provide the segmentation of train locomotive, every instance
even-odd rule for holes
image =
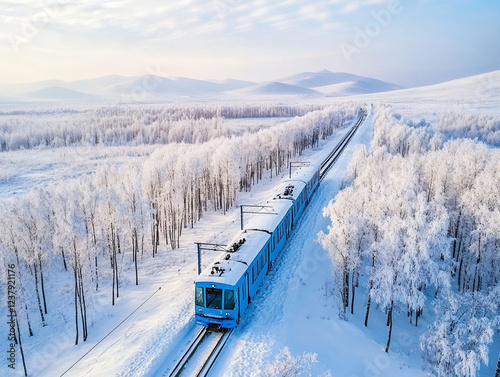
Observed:
[[[301,167],[294,172],[290,178],[285,180],[265,204],[266,214],[254,216],[243,229],[235,237],[222,258],[203,271],[195,280],[195,318],[197,323],[209,328],[220,329],[228,329],[236,327],[263,280],[272,266],[290,235],[293,227],[297,222],[318,186],[320,181],[320,172],[319,167],[311,165]]]

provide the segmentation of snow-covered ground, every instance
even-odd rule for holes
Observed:
[[[103,296],[93,304],[102,306],[95,317],[86,342],[73,347],[73,331],[70,313],[65,313],[68,322],[55,333],[52,325],[38,330],[38,337],[24,339],[25,350],[30,356],[28,365],[29,375],[42,376],[64,375],[71,376],[125,376],[160,375],[169,369],[179,350],[191,337],[191,333],[195,330],[192,300],[193,280],[196,275],[196,254],[193,242],[198,241],[223,243],[232,237],[239,227],[239,212],[237,207],[225,215],[215,213],[207,216],[184,234],[181,240],[181,248],[170,252],[168,266],[165,258],[165,268],[158,268],[158,264],[151,264],[149,272],[138,287],[130,286],[123,292],[123,296],[114,307],[109,307],[109,298]],[[276,179],[272,181],[263,181],[253,192],[241,193],[239,203],[259,203],[268,197],[277,183]],[[337,136],[330,139],[322,149],[309,151],[302,158],[306,160],[319,161],[335,144],[345,131],[345,129],[338,131]],[[369,139],[370,127],[367,125],[362,128],[356,138],[363,136]],[[207,265],[211,258],[217,258],[216,254],[208,252],[204,256],[204,260]],[[314,202],[320,210],[334,195],[333,191],[325,203]],[[170,262],[174,253],[177,262]],[[259,305],[255,304],[253,311],[258,310]],[[325,222],[321,216],[317,219]],[[346,151],[346,156],[353,152]],[[228,349],[235,348],[231,345]]]
[[[55,183],[72,179],[92,173],[99,169],[111,165],[117,166],[135,161],[141,161],[149,156],[158,146],[150,146],[126,147],[79,147],[48,149],[36,149],[4,152],[0,154],[0,163],[2,167],[0,171],[0,199],[19,194],[25,194],[34,187],[39,186],[47,187],[50,183]]]
[[[322,375],[329,370],[333,376],[423,376],[415,331],[406,327],[406,323],[395,323],[393,344],[389,355],[384,352],[386,330],[382,313],[373,312],[369,328],[364,328],[360,316],[349,317],[347,322],[338,319],[338,310],[331,293],[331,267],[326,253],[316,241],[318,231],[326,229],[329,221],[321,216],[322,210],[339,190],[355,145],[359,143],[369,145],[374,128],[371,115],[355,136],[352,142],[322,183],[274,268],[269,274],[240,325],[234,332],[213,370],[213,376],[261,376],[265,367],[283,347],[288,347],[295,356],[305,352],[316,353],[318,361],[314,366],[313,375]],[[197,269],[194,241],[225,243],[237,231],[239,224],[239,212],[236,208],[226,215],[214,214],[206,217],[183,235],[181,248],[175,251],[178,261],[162,270],[152,265],[150,272],[137,287],[129,286],[115,307],[104,306],[108,298],[102,297],[103,307],[89,332],[89,340],[73,347],[72,326],[65,327],[66,333],[52,333],[28,346],[31,354],[28,368],[33,376],[166,376],[173,363],[199,328],[194,323],[193,300],[193,282]],[[267,198],[277,181],[264,181],[253,192],[241,194],[239,203],[259,203]],[[318,161],[335,145],[345,129],[328,142],[322,150],[308,151],[303,159]],[[204,265],[217,255],[208,251],[204,256]],[[364,302],[358,301],[356,313],[362,316]],[[425,315],[420,327],[425,329]]]
[[[389,104],[393,107],[395,112],[415,121],[419,121],[423,118],[433,123],[439,115],[448,113],[492,115],[496,117],[500,116],[500,107],[498,101],[500,94],[500,71],[492,72],[429,86],[420,87],[381,93],[345,97],[341,99],[348,101],[364,101],[377,104]]]
[[[272,271],[268,275],[240,325],[234,332],[213,370],[213,376],[262,376],[264,369],[284,347],[288,347],[294,356],[316,352],[318,361],[311,372],[319,377],[330,371],[332,376],[427,376],[418,348],[419,336],[433,319],[430,309],[425,312],[417,329],[408,323],[404,315],[396,315],[390,354],[384,352],[387,333],[384,314],[372,309],[368,329],[363,326],[366,294],[360,288],[355,305],[355,315],[342,322],[338,317],[338,310],[331,291],[331,265],[326,253],[317,242],[317,232],[326,230],[329,220],[322,217],[322,210],[339,190],[355,145],[360,143],[369,146],[373,130],[373,119],[371,115],[321,185]],[[74,347],[73,312],[53,313],[48,316],[49,326],[36,328],[36,337],[23,339],[30,376],[166,376],[174,361],[199,328],[194,324],[193,283],[197,271],[195,241],[226,243],[239,228],[239,210],[236,206],[226,214],[209,213],[191,229],[183,232],[180,248],[174,251],[162,248],[155,261],[146,266],[139,287],[125,281],[133,277],[123,276],[127,287],[112,308],[108,290],[104,289],[92,304],[96,309],[87,341]],[[440,88],[426,88],[345,99],[347,101],[392,103],[396,111],[417,120],[422,117],[435,119],[437,112],[446,112],[457,100],[463,103],[462,109],[494,115],[500,114],[500,109],[495,101],[500,74],[494,72],[493,76],[471,79],[469,86],[456,82]],[[94,170],[98,164],[92,152],[60,156],[62,149],[10,152],[8,161],[3,159],[0,174],[0,197],[10,196],[14,192],[23,192],[34,184],[43,184],[59,178],[67,179]],[[278,180],[262,181],[248,193],[239,193],[238,204],[258,203],[268,198]],[[303,160],[319,161],[336,143],[345,131],[345,128],[318,149],[305,152]],[[480,368],[479,377],[493,376],[497,357],[500,351],[500,340],[497,333],[490,351],[490,366]],[[102,161],[119,163],[132,157],[117,146],[116,152],[102,151]],[[5,358],[0,360],[0,375],[21,376],[20,362],[15,373],[10,373]],[[218,255],[208,252],[203,255],[205,265]],[[473,88],[487,88],[487,98],[482,91],[477,98]],[[260,128],[259,120],[252,124],[240,124],[241,127]],[[150,153],[141,149],[134,157],[140,158]],[[50,326],[63,319],[61,326]],[[51,284],[57,284],[59,279],[53,278]],[[463,92],[453,94],[460,87]]]

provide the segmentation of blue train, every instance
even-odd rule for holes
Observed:
[[[256,215],[232,241],[228,251],[221,260],[216,262],[200,274],[195,281],[195,314],[196,322],[206,327],[217,329],[226,329],[236,327],[264,278],[281,251],[292,230],[318,186],[320,179],[320,169],[316,166],[304,166],[295,171],[290,179],[285,180],[265,205],[271,211],[272,215]]]

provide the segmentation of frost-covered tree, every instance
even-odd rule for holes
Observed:
[[[56,229],[54,236],[54,246],[61,249],[65,250],[72,276],[74,290],[73,303],[75,317],[75,345],[79,342],[80,327],[81,328],[83,341],[86,341],[88,334],[88,317],[89,297],[91,289],[91,283],[93,267],[93,251],[89,246],[89,235],[85,213],[81,204],[79,196],[81,187],[74,184],[69,186],[70,190],[63,192],[55,192],[56,196],[58,200],[54,202],[54,210],[57,218]]]
[[[356,150],[343,189],[324,211],[331,221],[327,234],[320,234],[320,239],[332,258],[333,274],[344,310],[348,303],[345,298],[350,287],[346,278],[351,272],[349,261],[356,260],[367,287],[366,327],[372,301],[386,313],[389,330],[386,351],[389,351],[392,329],[392,318],[395,312],[406,312],[411,321],[417,325],[427,301],[437,298],[456,289],[466,295],[489,292],[499,286],[499,234],[500,214],[498,177],[500,173],[500,153],[472,140],[456,140],[445,142],[424,122],[406,125],[401,119],[393,116],[390,108],[381,108],[375,115],[374,137],[370,153],[361,147]],[[364,239],[360,252],[352,248],[353,240],[359,240]],[[458,293],[458,299],[464,298]]]
[[[474,377],[479,369],[481,362],[487,364],[489,359],[488,354],[488,346],[492,341],[494,332],[499,330],[500,287],[496,287],[487,294],[479,293],[454,293],[449,289],[435,305],[436,320],[422,336],[420,346],[428,362],[439,376]]]
[[[294,377],[305,374],[311,376],[310,370],[315,362],[317,364],[317,354],[307,353],[303,353],[302,355],[294,357],[291,353],[288,347],[284,347],[275,357],[273,363],[267,365],[264,371],[264,376],[269,377]]]
[[[324,248],[328,250],[332,263],[334,283],[337,287],[339,302],[341,302],[343,307],[342,316],[345,317],[346,309],[351,305],[351,314],[354,314],[354,306],[355,290],[358,285],[359,276],[362,265],[361,259],[365,244],[367,231],[365,222],[361,214],[363,208],[359,205],[359,201],[354,192],[354,188],[350,187],[345,189],[336,198],[335,202],[331,202],[323,211],[323,216],[330,218],[332,224],[328,226],[328,234],[320,232],[319,239]],[[352,298],[350,304],[350,289]]]

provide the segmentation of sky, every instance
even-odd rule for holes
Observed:
[[[305,71],[315,72],[325,69],[336,72],[347,72],[393,82],[407,87],[425,85],[500,69],[500,2],[496,0],[354,0],[282,0],[84,0],[0,0],[0,84],[54,79],[71,80],[91,78],[114,74],[129,76],[152,74],[168,77],[180,76],[201,79],[218,79],[233,78],[260,82],[277,79]]]

